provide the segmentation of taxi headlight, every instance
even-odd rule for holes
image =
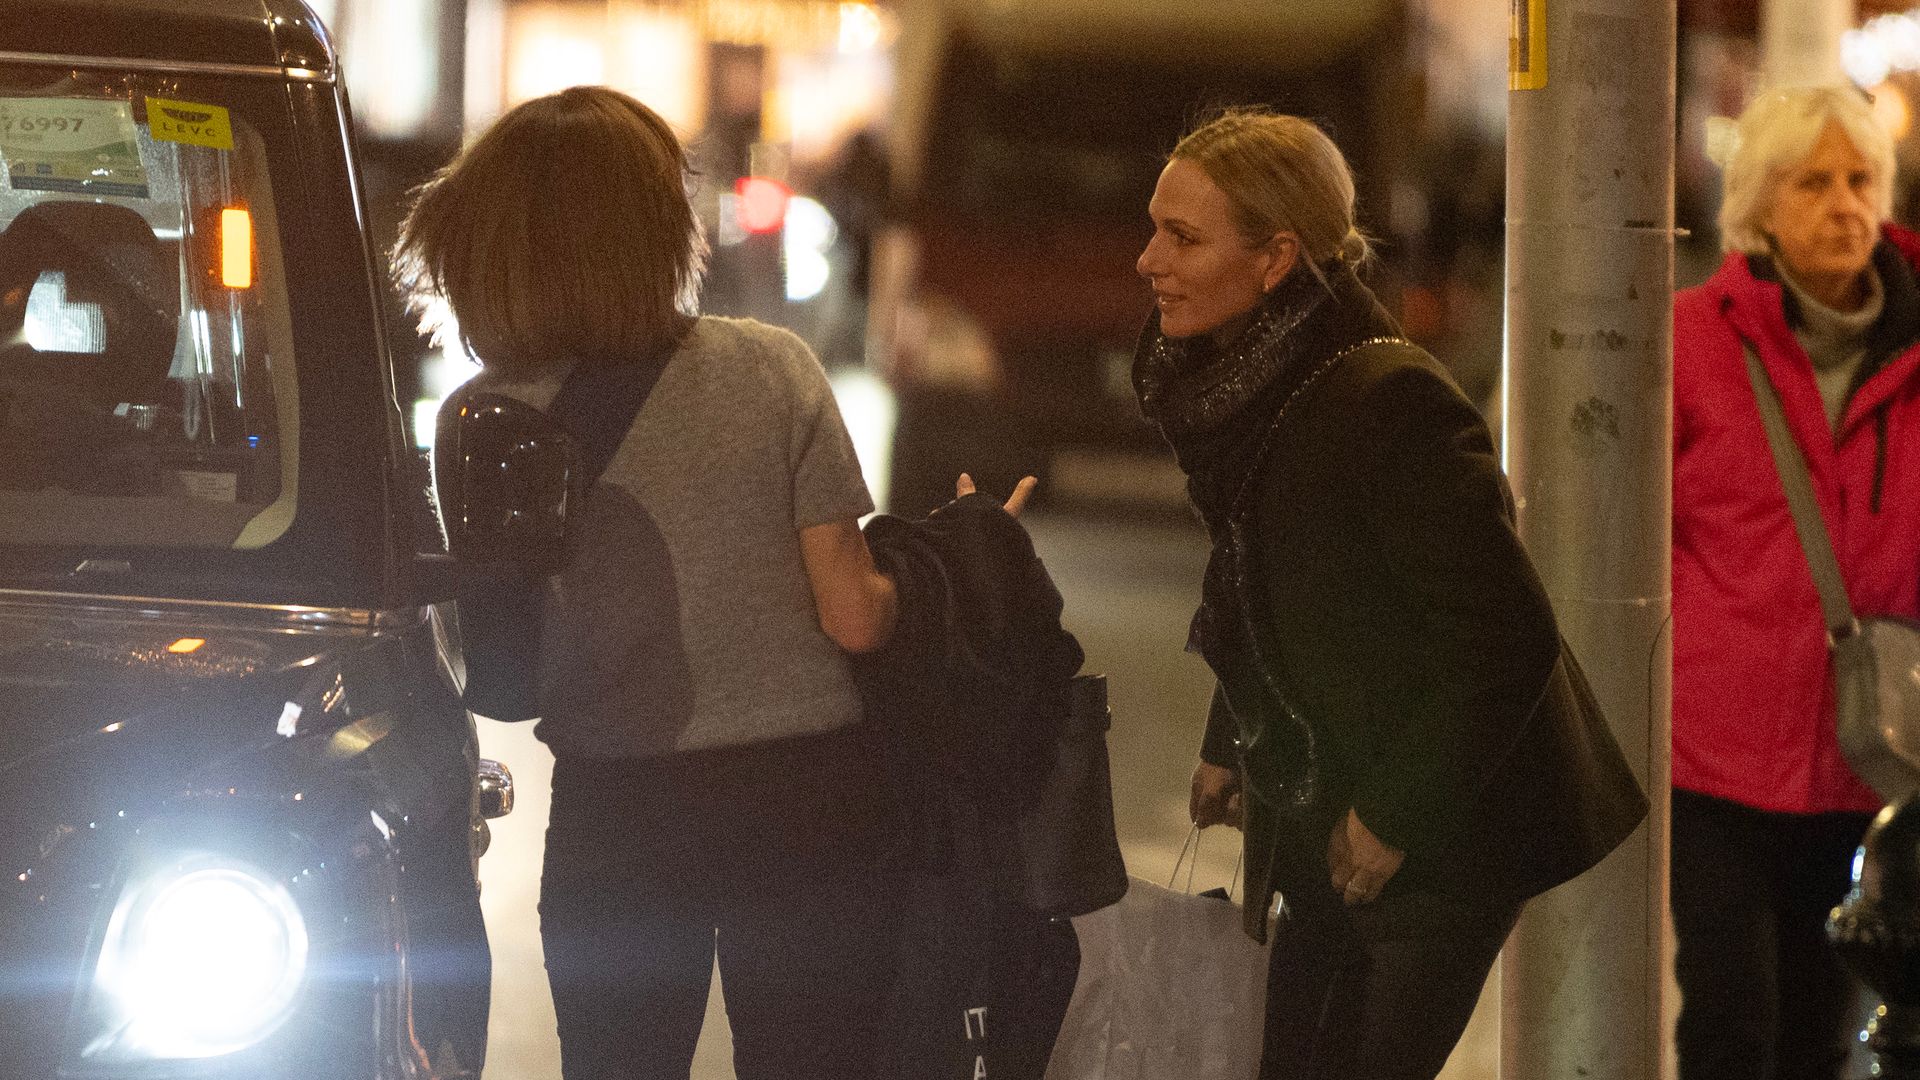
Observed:
[[[256,1044],[276,1031],[293,1011],[307,969],[308,937],[300,910],[283,884],[241,863],[210,860],[177,864],[134,884],[123,895],[110,920],[92,987],[96,1034],[80,1051],[89,1062],[208,1058],[233,1053]]]

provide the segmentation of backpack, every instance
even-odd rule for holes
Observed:
[[[455,562],[459,641],[466,671],[462,699],[471,712],[496,720],[517,722],[536,718],[540,712],[540,640],[549,580],[569,564],[575,547],[574,524],[672,355],[671,347],[639,362],[618,364],[576,363],[544,412],[513,397],[484,391],[457,392],[444,403],[436,421],[434,488],[448,526],[449,551]]]

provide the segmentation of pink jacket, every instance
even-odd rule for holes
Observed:
[[[1879,345],[1884,363],[1854,391],[1836,436],[1829,426],[1808,358],[1785,320],[1781,284],[1752,274],[1747,256],[1733,254],[1705,284],[1676,294],[1674,331],[1673,702],[1673,786],[1766,810],[1801,813],[1878,809],[1882,801],[1849,770],[1837,744],[1824,629],[1818,597],[1775,470],[1743,360],[1740,338],[1754,344],[1782,398],[1791,429],[1803,451],[1856,613],[1920,617],[1920,328],[1920,299],[1906,275],[1888,274],[1888,315],[1881,320],[1908,326]],[[1884,237],[1909,267],[1920,265],[1920,236],[1889,226]]]

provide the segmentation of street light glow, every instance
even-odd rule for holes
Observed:
[[[1868,88],[1879,86],[1892,74],[1920,70],[1920,20],[1912,12],[1877,16],[1858,29],[1845,32],[1841,39],[1841,64],[1850,79],[1858,86]]]

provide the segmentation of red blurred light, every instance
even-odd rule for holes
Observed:
[[[736,184],[738,224],[743,231],[753,234],[777,232],[782,226],[792,192],[787,186],[777,181],[761,177],[742,177]]]

